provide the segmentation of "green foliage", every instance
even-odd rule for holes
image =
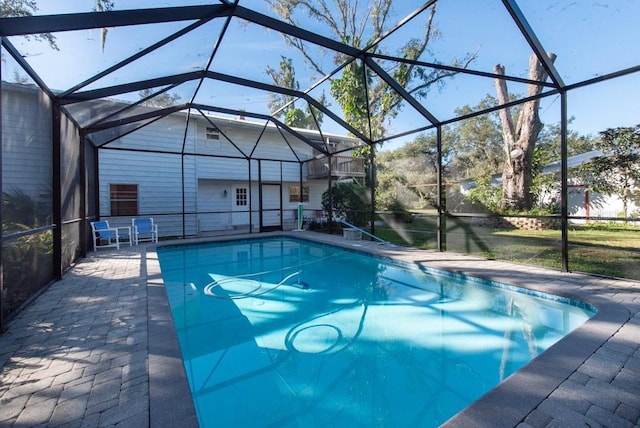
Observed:
[[[3,17],[11,17],[32,16],[34,11],[35,13],[38,9],[36,0],[2,0],[0,3],[0,15]]]
[[[380,210],[389,210],[389,207],[397,201],[397,183],[399,179],[397,172],[391,169],[380,169],[379,167],[377,174],[376,199],[376,207]]]
[[[393,204],[399,203],[406,208],[422,208],[433,204],[436,195],[437,169],[437,154],[435,137],[431,135],[420,135],[412,141],[394,151],[378,153],[377,165],[376,208],[390,211]]]
[[[13,313],[41,287],[52,279],[53,234],[51,230],[43,232],[19,237],[12,240],[3,241],[2,250],[3,268],[2,276],[4,287],[3,306],[1,310],[8,314]],[[30,229],[24,225],[19,228],[25,230]]]
[[[367,225],[369,221],[371,208],[370,191],[369,189],[356,183],[339,183],[324,192],[322,196],[322,205],[325,212],[332,212],[333,218],[343,218],[348,222],[360,227]]]
[[[284,122],[287,126],[309,129],[317,129],[318,125],[322,123],[323,117],[322,113],[308,105],[306,109],[302,110],[296,107],[295,101],[294,97],[288,95],[270,92],[268,106],[271,112],[277,117],[283,117]],[[267,66],[266,72],[271,78],[276,86],[299,91],[300,87],[299,83],[296,79],[292,59],[282,56],[279,65],[279,71]],[[325,104],[326,101],[324,95],[317,101],[321,104]]]
[[[502,171],[504,160],[504,146],[501,128],[496,112],[473,117],[456,123],[446,135],[452,156],[451,167],[457,175],[457,180],[498,173]],[[488,95],[475,106],[464,106],[456,110],[456,115],[463,116],[476,111],[488,109],[497,106],[497,100]]]
[[[2,228],[5,236],[18,232],[32,232],[24,236],[19,236],[3,240],[2,251],[2,257],[4,269],[2,273],[3,282],[5,286],[3,300],[3,306],[0,310],[11,313],[27,300],[41,286],[52,279],[52,272],[53,234],[51,230],[35,233],[30,231],[47,223],[51,213],[50,203],[43,201],[38,202],[19,189],[3,192],[2,198],[3,220]]]
[[[391,201],[387,207],[386,211],[391,212],[394,220],[399,221],[406,223],[411,223],[413,219],[413,215],[409,212],[401,202],[397,200]]]
[[[368,134],[380,134],[381,129],[373,130],[369,130],[368,109],[367,86],[372,83],[372,75],[365,68],[359,60],[354,60],[343,69],[342,76],[331,80],[331,93],[342,108],[346,122],[363,133]]]
[[[50,215],[50,204],[44,201],[39,202],[35,201],[28,195],[19,189],[14,189],[2,194],[3,218],[3,231],[7,232],[35,228],[41,226],[46,223],[47,219]]]
[[[468,200],[478,208],[475,208],[483,212],[483,207],[490,212],[496,213],[500,211],[501,200],[502,196],[502,187],[497,185],[493,185],[491,181],[492,177],[488,175],[476,177],[476,187],[470,190],[468,196]]]
[[[542,169],[547,165],[557,160],[554,154],[553,145],[538,143],[534,149],[533,157],[532,178],[530,189],[533,201],[540,201],[543,194],[552,192],[558,183],[558,177],[554,173],[544,174]],[[535,206],[532,208],[541,208]]]
[[[573,227],[574,230],[590,230],[603,231],[618,232],[623,234],[640,232],[640,223],[632,224],[617,221],[613,221],[607,222],[598,221],[596,222],[592,222]]]
[[[371,46],[367,53],[384,53],[379,44],[371,44],[388,31],[393,13],[393,0],[378,0],[372,2],[316,0],[312,2],[299,0],[266,0],[270,7],[286,22],[296,26],[299,19],[315,19],[318,23],[332,31],[335,39],[358,49]],[[404,98],[394,90],[370,67],[365,65],[362,61],[343,54],[338,54],[333,58],[336,65],[347,65],[340,70],[342,74],[331,76],[331,94],[341,106],[346,121],[359,131],[375,140],[383,136],[386,123],[397,115],[402,107]],[[392,68],[384,64],[379,64],[409,93],[420,98],[426,97],[431,88],[442,86],[446,78],[453,76],[455,72],[438,68],[426,68],[409,62],[394,64]],[[398,48],[396,55],[408,60],[418,60],[428,49],[428,44],[440,35],[433,22],[437,6],[432,5],[425,17],[423,31]],[[284,35],[288,44],[298,50],[319,76],[326,76],[328,71],[313,55],[313,47],[300,39]],[[463,68],[476,58],[476,54],[467,54],[463,59],[452,59],[451,65]]]

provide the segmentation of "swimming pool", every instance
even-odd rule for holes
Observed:
[[[470,280],[312,242],[288,238],[269,239],[158,248],[158,254],[200,426],[436,426],[447,420],[593,315],[592,307],[580,303],[479,280]]]

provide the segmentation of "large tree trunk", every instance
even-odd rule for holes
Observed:
[[[532,182],[533,155],[536,141],[542,126],[538,113],[540,100],[536,99],[524,103],[518,116],[518,123],[514,126],[513,118],[509,108],[500,109],[499,114],[502,124],[505,149],[505,162],[502,179],[503,183],[502,209],[509,210],[525,211],[532,208],[533,202],[530,190]],[[535,81],[545,81],[548,75],[536,56],[532,55],[529,61],[529,68],[528,79]],[[509,96],[505,79],[496,78],[495,82],[499,104],[503,105],[509,102]],[[543,89],[542,85],[529,84],[527,88],[527,97],[538,95]],[[499,64],[494,67],[495,74],[505,75],[505,68]],[[553,62],[557,56],[549,52],[548,56]]]

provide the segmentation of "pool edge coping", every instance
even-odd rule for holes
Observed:
[[[580,279],[587,277],[597,281],[617,281],[611,278],[598,278],[583,274],[566,274],[561,272],[453,253],[442,253],[408,247],[386,246],[367,241],[346,241],[341,237],[310,232],[281,232],[264,233],[175,240],[148,246],[146,259],[148,299],[150,414],[151,426],[175,426],[176,422],[185,427],[198,427],[197,417],[169,308],[156,251],[161,246],[204,243],[283,236],[305,239],[428,267],[480,278],[582,301],[596,307],[598,311],[594,316],[443,424],[448,427],[478,426],[511,427],[521,422],[546,398],[578,369],[583,363],[630,319],[630,312],[624,306],[598,294],[594,285],[585,287],[580,285]],[[466,263],[490,262],[500,266],[518,267],[519,275],[506,275],[504,270],[492,274],[462,266]],[[546,284],[531,279],[534,274],[523,271],[535,270],[540,275],[547,275],[554,280]],[[452,265],[441,260],[430,260],[424,256],[430,253],[450,255]]]

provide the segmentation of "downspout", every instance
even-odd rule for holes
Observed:
[[[257,160],[258,164],[258,204],[259,226],[259,232],[263,232],[264,225],[263,220],[263,202],[262,197],[263,199],[262,190],[262,167],[261,160],[259,159]]]
[[[248,195],[249,225],[250,233],[253,233],[253,198],[252,187],[253,189],[252,182],[252,164],[251,158],[247,157],[248,173]],[[232,199],[231,204],[232,204],[231,209],[232,213],[231,214],[232,219],[231,222],[233,226],[233,220],[234,212],[233,205],[235,202],[235,195],[231,195]]]
[[[99,161],[99,148],[94,145],[93,156],[94,170],[93,168],[95,186],[94,187],[94,195],[93,195],[95,211],[95,216],[99,219],[101,214],[100,209],[100,184]],[[85,136],[86,139],[86,133]]]
[[[301,160],[299,163],[299,205],[303,203],[303,164]],[[281,220],[282,224],[285,224],[283,223],[283,219],[282,217]],[[282,207],[282,197],[281,199],[281,205]],[[281,207],[281,212],[282,212],[282,208]]]

